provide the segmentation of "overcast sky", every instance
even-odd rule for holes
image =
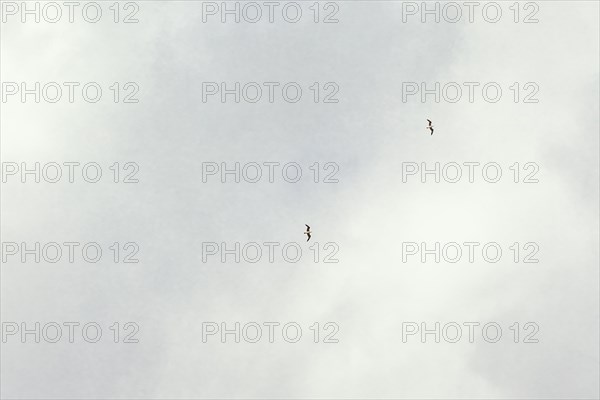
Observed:
[[[133,24],[113,23],[112,2],[100,2],[104,14],[98,23],[87,23],[77,8],[73,24],[64,17],[57,23],[23,22],[3,9],[0,64],[1,82],[81,82],[74,102],[21,101],[18,93],[1,104],[1,157],[3,163],[96,162],[102,166],[103,178],[94,185],[76,176],[75,183],[21,183],[18,175],[8,177],[1,194],[3,243],[98,242],[104,251],[101,262],[21,262],[19,255],[8,257],[1,270],[1,320],[5,323],[96,322],[103,328],[103,339],[92,345],[76,335],[75,342],[37,343],[12,335],[2,344],[1,395],[5,398],[491,398],[599,398],[599,78],[599,5],[593,1],[537,1],[527,8],[521,2],[517,24],[510,2],[499,2],[503,14],[497,24],[484,21],[480,5],[469,24],[466,6],[458,23],[402,15],[408,6],[394,1],[337,1],[338,23],[313,23],[313,2],[300,2],[303,13],[299,23],[285,22],[278,7],[270,24],[265,13],[259,22],[221,23],[219,13],[203,22],[201,1],[141,1]],[[288,183],[278,174],[270,184],[265,175],[258,183],[222,183],[218,174],[202,181],[203,163],[298,162],[303,174],[299,183]],[[304,332],[299,343],[286,343],[278,329],[273,344],[264,337],[257,343],[221,342],[217,334],[202,342],[202,323],[297,322]],[[219,254],[202,260],[202,243],[297,242],[304,252],[299,263],[284,262],[278,247],[275,262],[220,261]],[[498,242],[504,254],[498,263],[484,262],[479,246],[474,264],[464,255],[458,263],[421,261],[418,254],[403,262],[402,243]],[[419,174],[402,180],[403,163],[499,163],[503,178],[496,184],[485,182],[479,168],[470,184],[465,166],[459,183],[421,181]],[[279,82],[274,102],[241,103],[221,102],[217,94],[202,102],[202,82]],[[403,322],[463,325],[463,337],[458,343],[421,341],[419,334],[402,341]],[[403,82],[460,83],[464,97],[455,103],[411,96],[403,103]],[[498,343],[486,343],[479,328],[470,344],[463,322],[496,323],[504,330]],[[113,343],[112,323],[137,322],[139,343]],[[137,264],[113,263],[112,243],[138,243]],[[136,184],[112,183],[111,164],[139,164]],[[112,83],[136,82],[138,103],[113,103]],[[527,161],[538,165],[537,183],[514,183],[510,166],[519,161],[522,182]],[[314,102],[309,87],[319,81],[321,96],[329,92],[323,85],[332,81],[338,86],[337,103]],[[93,80],[103,88],[103,98],[95,104],[82,101],[80,87]],[[303,88],[302,100],[291,104],[282,99],[280,87],[294,81]],[[504,90],[498,103],[484,101],[480,88],[492,81]],[[522,263],[527,242],[537,243],[539,263]],[[336,322],[338,343],[322,343],[326,322]],[[338,164],[337,183],[322,183],[327,162]],[[526,322],[536,323],[538,343],[523,343]],[[338,245],[337,263],[323,263],[328,241]],[[523,103],[528,81],[537,85],[536,103]],[[468,102],[465,82],[478,82],[473,103]],[[319,161],[320,183],[314,183],[310,166]],[[319,20],[336,9],[321,1]],[[520,242],[520,262],[515,264],[510,246]],[[320,343],[314,343],[311,326],[320,322]],[[314,242],[320,246],[320,263],[312,262]],[[516,344],[510,327],[519,322],[520,340]],[[425,119],[432,119],[436,133],[430,136]],[[519,82],[519,103],[509,87]],[[305,223],[315,232],[306,244]],[[522,23],[532,12],[539,23]],[[120,20],[136,9],[120,9]]]

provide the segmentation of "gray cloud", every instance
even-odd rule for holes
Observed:
[[[14,340],[2,345],[2,397],[13,398],[598,398],[598,69],[598,4],[591,2],[540,2],[540,24],[513,24],[509,13],[498,23],[402,23],[400,2],[340,2],[339,24],[290,23],[201,24],[201,2],[140,2],[140,24],[114,24],[107,18],[96,24],[22,24],[11,22],[2,25],[2,81],[100,81],[105,88],[114,82],[136,81],[140,87],[139,104],[2,103],[2,161],[95,161],[107,167],[116,161],[136,161],[140,166],[140,184],[20,184],[14,180],[2,185],[2,241],[139,242],[141,264],[113,264],[108,254],[99,264],[23,264],[13,261],[2,265],[2,321],[98,321],[108,339],[112,322],[136,321],[140,325],[139,344],[90,343],[24,344]],[[314,227],[314,241],[339,243],[339,264],[312,263],[308,246],[300,263],[201,263],[202,242],[302,242],[304,222]],[[202,103],[201,88],[204,81],[297,81],[305,88],[316,82],[338,82],[340,103]],[[339,163],[338,184],[291,183],[202,183],[202,162],[298,161],[306,174],[314,161]],[[499,162],[507,175],[513,162],[535,161],[540,167],[538,184],[513,184],[508,175],[499,183],[402,183],[402,162],[453,162]],[[508,88],[499,103],[402,103],[402,82],[497,82],[507,89],[514,81],[539,83],[539,104],[512,103]],[[506,252],[500,263],[402,263],[401,242],[498,241]],[[202,322],[297,321],[305,332],[300,343],[202,343]],[[496,321],[505,329],[502,342],[421,343],[417,337],[402,343],[402,322]],[[508,245],[533,241],[540,243],[540,264],[512,264]],[[312,343],[310,325],[334,320],[340,327],[338,344]],[[509,325],[537,321],[540,344],[513,343]],[[435,121],[436,136],[426,135],[425,117]]]

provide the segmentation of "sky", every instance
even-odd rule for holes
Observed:
[[[374,398],[599,398],[599,4],[590,0],[479,3],[468,22],[468,7],[461,3],[428,2],[429,10],[439,5],[440,20],[422,12],[423,3],[397,1],[278,2],[270,22],[266,2],[257,2],[263,16],[254,24],[252,9],[239,1],[240,22],[232,14],[221,20],[222,2],[174,1],[121,2],[116,16],[113,2],[96,2],[103,12],[96,23],[86,21],[79,7],[68,22],[68,8],[58,2],[63,17],[51,24],[54,11],[40,3],[40,23],[29,16],[22,22],[20,2],[2,2],[0,81],[2,82],[0,158],[3,172],[1,190],[1,396],[8,399]],[[264,91],[257,103],[206,93],[207,82],[225,83],[225,90],[255,82]],[[440,97],[406,94],[407,85],[440,86]],[[91,242],[103,250],[99,262],[86,262],[80,248]],[[96,183],[86,182],[81,166],[93,162],[103,173]],[[103,90],[97,103],[85,101],[81,89],[90,82]],[[290,82],[303,91],[298,102],[286,101],[280,90]],[[503,251],[498,262],[487,262],[481,250],[487,242]],[[100,326],[103,336],[92,344],[81,331],[85,324]],[[286,245],[303,253],[297,262],[287,262],[281,249]],[[300,166],[300,181],[292,183],[295,168],[284,179],[280,169],[286,164]],[[21,82],[32,90],[40,82],[40,102],[35,102],[34,93],[21,98]],[[21,172],[40,163],[40,182]],[[60,165],[62,176],[55,184],[45,178]],[[221,337],[222,328],[233,330],[239,322],[239,344],[232,333]],[[39,241],[40,263],[27,253]],[[78,242],[72,263],[65,242]],[[452,7],[458,3],[462,18],[454,24]],[[439,184],[433,174],[421,175],[439,163]],[[440,261],[422,251],[440,247]],[[272,263],[265,243],[277,242]],[[472,263],[465,243],[477,242]],[[240,263],[227,251],[240,244]],[[77,162],[72,183],[68,178],[68,163]],[[257,324],[263,335],[255,344],[251,338]],[[57,82],[63,97],[50,103]],[[64,82],[75,82],[73,103]],[[58,242],[63,256],[49,263]],[[65,323],[76,323],[72,344]],[[268,179],[269,163],[277,163],[272,183]],[[261,179],[252,184],[256,164],[261,167]],[[249,261],[258,246],[262,253],[257,263]],[[63,336],[51,344],[56,323]],[[272,344],[265,324],[275,323]],[[501,87],[497,103],[485,100]],[[303,332],[297,342],[291,343],[297,325]],[[411,243],[419,247],[416,255],[406,254]],[[93,5],[85,9],[89,20],[95,19]],[[311,225],[311,241],[306,242],[305,224]],[[461,100],[453,102],[456,86],[462,90]],[[218,165],[216,175],[206,175],[207,167]],[[273,103],[268,100],[268,85],[274,85]],[[230,171],[240,164],[239,183]],[[494,330],[499,326],[502,334],[493,344]],[[426,128],[429,118],[435,126],[433,135]],[[452,263],[457,245],[463,255]],[[458,324],[463,336],[452,340]],[[302,12],[298,22],[292,23],[298,7]],[[462,177],[452,182],[458,164]],[[473,84],[473,101],[469,101],[469,85]],[[33,332],[39,322],[39,344]],[[207,335],[208,325],[220,332]],[[468,165],[475,165],[471,183]]]

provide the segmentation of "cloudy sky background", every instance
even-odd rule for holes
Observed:
[[[500,23],[489,24],[476,12],[476,23],[420,23],[417,16],[402,24],[401,1],[340,1],[339,24],[314,24],[306,14],[298,24],[285,23],[278,13],[276,23],[202,23],[201,2],[140,2],[139,24],[114,24],[107,14],[100,23],[21,24],[14,18],[1,25],[1,81],[98,81],[106,91],[101,103],[21,103],[15,99],[2,104],[1,151],[2,162],[96,161],[107,170],[114,161],[139,163],[139,184],[89,183],[21,184],[16,178],[2,185],[2,242],[100,242],[105,249],[114,242],[136,241],[140,246],[140,264],[113,264],[108,249],[101,263],[22,264],[14,257],[1,268],[1,309],[3,322],[97,321],[105,330],[102,342],[20,343],[15,337],[2,345],[1,396],[12,398],[599,398],[598,296],[599,7],[597,2],[539,1],[538,24],[514,24],[506,2]],[[202,103],[201,88],[204,81],[300,82],[306,91],[300,103]],[[305,252],[300,263],[219,263],[217,256],[202,264],[202,242],[269,242],[301,242]],[[499,242],[505,252],[500,263],[420,263],[417,256],[402,264],[401,242]],[[300,343],[238,343],[201,340],[202,321],[299,323],[305,331]],[[299,162],[306,173],[301,182],[220,183],[217,178],[201,183],[202,162]],[[402,184],[402,162],[469,162],[499,162],[505,175],[497,185],[484,182],[479,173],[475,183],[421,183],[417,177]],[[500,83],[505,92],[500,103],[483,102],[478,90],[475,103],[402,102],[402,81]],[[478,334],[474,343],[422,343],[415,337],[402,344],[401,329],[403,322],[497,322],[505,329],[501,342],[490,345]],[[338,264],[313,263],[302,233],[306,222],[314,228],[313,241],[338,243]],[[139,83],[139,104],[112,104],[107,87],[116,81]],[[114,321],[139,323],[139,344],[112,344],[108,328]],[[307,87],[314,82],[336,82],[340,87],[338,104],[312,103]],[[339,164],[338,184],[311,183],[308,167],[316,161]],[[513,264],[509,245],[533,241],[540,245],[539,264]],[[308,327],[317,321],[339,324],[338,344],[314,344]],[[514,184],[509,165],[535,161],[540,167],[538,184]],[[537,82],[539,104],[513,103],[509,86],[514,82]],[[509,325],[532,321],[540,325],[537,344],[513,343]],[[427,135],[425,118],[435,121],[435,136]]]

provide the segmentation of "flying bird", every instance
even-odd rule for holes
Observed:
[[[311,236],[310,226],[309,226],[306,224],[305,223],[306,228],[306,232],[303,233],[306,234],[308,238],[307,239],[307,243],[310,240]]]
[[[428,127],[425,128],[428,129],[431,131],[431,135],[433,135],[434,130],[432,125],[432,121],[428,119],[427,120],[429,124]]]

